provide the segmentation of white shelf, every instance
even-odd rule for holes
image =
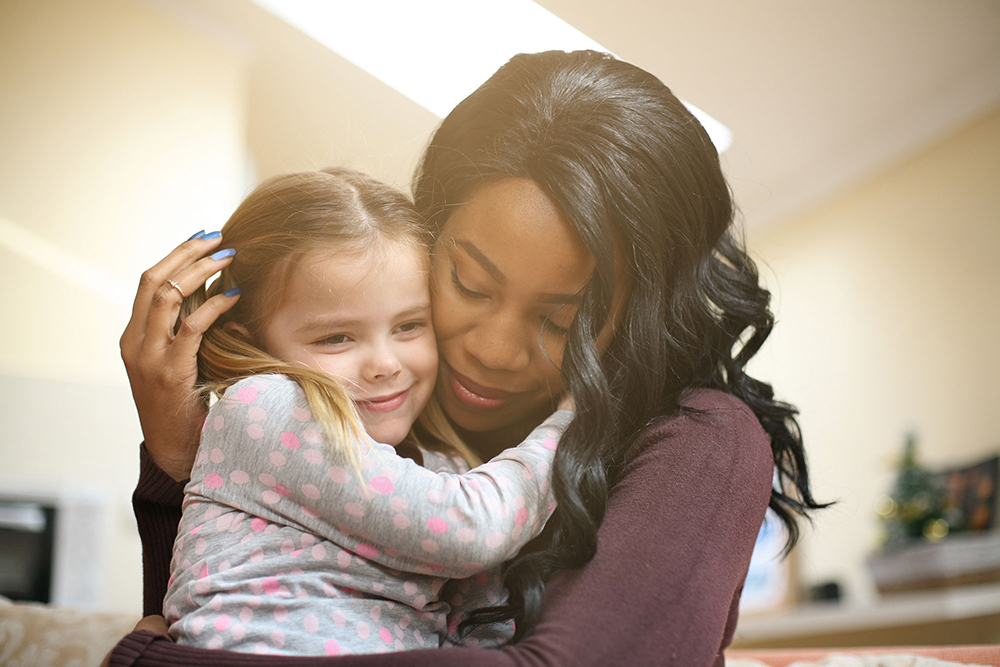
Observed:
[[[1000,615],[1000,584],[986,584],[942,590],[895,594],[883,597],[875,604],[864,605],[834,604],[810,604],[767,615],[752,615],[741,618],[736,630],[735,642],[757,642],[827,634],[950,621],[987,616]]]

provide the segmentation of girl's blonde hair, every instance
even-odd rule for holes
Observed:
[[[291,269],[298,260],[326,252],[351,253],[370,252],[391,242],[429,251],[431,235],[408,199],[402,193],[362,173],[342,168],[331,168],[320,171],[302,172],[275,177],[258,186],[239,206],[222,229],[226,245],[237,250],[233,261],[208,288],[202,287],[183,301],[181,320],[212,296],[239,286],[242,292],[240,300],[205,333],[198,353],[199,387],[206,401],[211,393],[220,397],[228,387],[242,379],[259,374],[283,374],[295,380],[302,387],[314,417],[321,424],[332,447],[345,444],[365,431],[352,400],[340,382],[324,372],[283,362],[243,338],[225,330],[226,322],[238,322],[250,332],[252,340],[258,336]],[[462,456],[474,467],[480,461],[463,442],[445,417],[434,395],[418,419],[430,438],[418,442],[424,447]],[[357,469],[356,456],[353,447],[340,447]]]

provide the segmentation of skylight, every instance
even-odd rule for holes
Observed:
[[[590,49],[608,52],[604,47],[530,0],[507,0],[488,2],[484,0],[251,0],[255,3],[369,73],[439,117],[443,117],[511,57],[520,52]],[[684,102],[706,129],[720,154],[728,148],[732,140],[731,130],[690,103]]]

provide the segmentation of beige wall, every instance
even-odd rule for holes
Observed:
[[[749,243],[775,293],[778,325],[754,369],[773,381],[780,395],[799,406],[817,497],[840,502],[819,514],[800,552],[799,564],[806,584],[839,578],[854,598],[863,599],[874,594],[862,562],[877,542],[878,527],[873,508],[877,496],[889,490],[906,431],[916,432],[921,453],[928,464],[947,466],[970,462],[1000,449],[1000,382],[1000,173],[1000,114],[999,110],[828,204],[749,235]]]
[[[0,10],[0,230],[0,304],[4,324],[0,337],[0,491],[69,491],[101,494],[107,507],[101,607],[138,613],[141,599],[141,553],[129,499],[138,468],[136,446],[141,437],[116,343],[128,318],[132,294],[140,272],[199,227],[217,227],[245,190],[245,69],[234,54],[197,37],[135,3],[112,0],[5,2]]]

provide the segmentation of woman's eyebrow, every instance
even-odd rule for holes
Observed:
[[[460,247],[502,286],[507,285],[507,278],[499,268],[494,264],[470,241],[459,239],[452,239],[453,244]],[[582,298],[580,294],[567,294],[546,293],[539,295],[539,300],[544,303],[563,304],[578,304]]]
[[[488,273],[501,285],[507,285],[507,278],[499,268],[490,260],[472,243],[465,240],[453,239],[453,243],[461,248],[473,259],[482,266],[484,270]]]

